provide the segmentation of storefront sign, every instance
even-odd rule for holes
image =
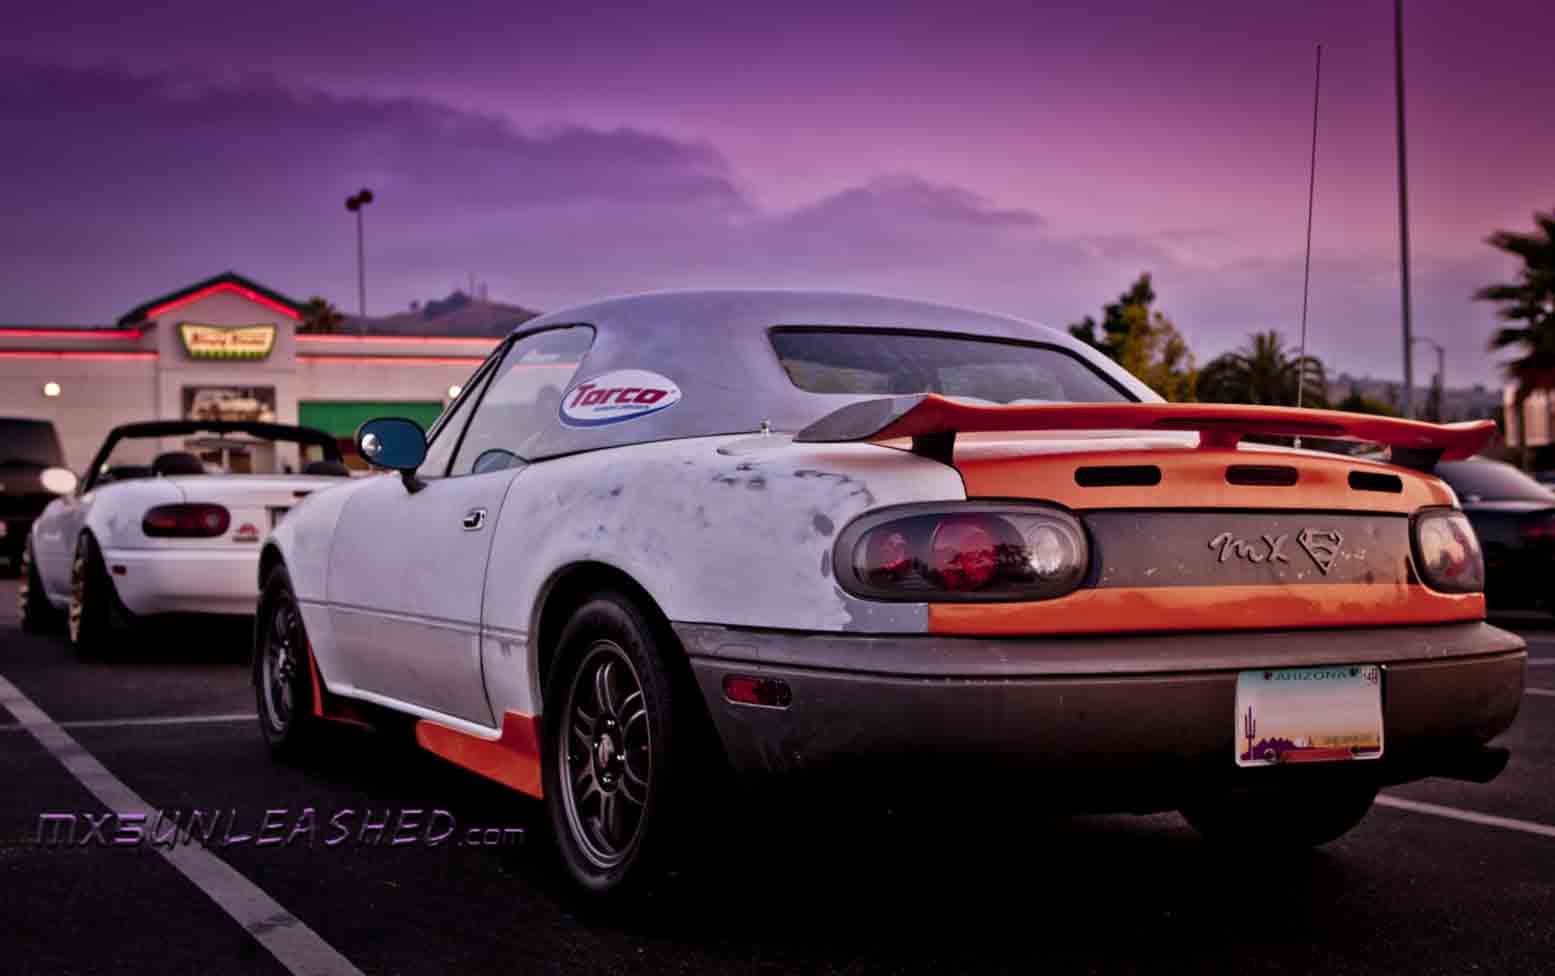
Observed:
[[[200,421],[247,421],[276,422],[276,394],[274,386],[244,387],[206,387],[184,386],[182,393],[184,419]]]
[[[267,324],[231,327],[180,322],[179,329],[181,339],[187,354],[194,359],[265,359],[272,351],[276,334],[276,326]]]

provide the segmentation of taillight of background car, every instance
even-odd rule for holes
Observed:
[[[1530,514],[1522,519],[1519,524],[1519,534],[1524,543],[1548,545],[1555,543],[1555,512],[1545,511]]]
[[[1457,593],[1482,592],[1484,588],[1484,562],[1479,541],[1466,516],[1460,511],[1443,509],[1426,511],[1417,516],[1414,523],[1415,551],[1418,569],[1426,585],[1439,591]]]
[[[225,507],[213,504],[191,503],[179,503],[156,506],[147,511],[142,524],[143,533],[149,537],[200,538],[213,538],[225,535],[230,525],[230,514]]]
[[[926,601],[1006,601],[1051,599],[1071,592],[1085,579],[1089,561],[1088,542],[1079,521],[1064,511],[1045,507],[972,503],[931,506],[916,505],[869,514],[849,526],[839,537],[835,560],[839,582],[853,594],[870,599]]]

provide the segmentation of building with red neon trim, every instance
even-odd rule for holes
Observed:
[[[189,417],[268,420],[312,426],[332,432],[349,446],[357,426],[371,416],[406,415],[429,425],[449,400],[450,390],[459,386],[499,341],[497,337],[327,334],[297,334],[307,307],[301,302],[231,271],[143,302],[108,325],[84,326],[0,325],[0,415],[52,420],[60,434],[68,464],[78,468],[88,461],[111,426],[130,421]]]

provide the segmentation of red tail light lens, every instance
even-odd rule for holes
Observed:
[[[1536,543],[1546,543],[1555,542],[1555,515],[1547,513],[1541,513],[1525,519],[1519,526],[1520,536],[1525,542]]]
[[[1041,507],[972,503],[960,505],[910,506],[867,515],[852,524],[839,536],[835,562],[839,582],[851,593],[869,599],[925,601],[1003,601],[1049,599],[1070,592],[1082,582],[1088,569],[1089,554],[1085,535],[1078,521],[1063,511]]]
[[[1455,593],[1482,592],[1484,588],[1484,560],[1477,537],[1467,518],[1462,512],[1442,509],[1424,512],[1416,518],[1414,526],[1416,563],[1423,581],[1434,590]]]
[[[145,535],[152,537],[195,538],[213,538],[225,535],[230,525],[230,513],[225,507],[213,504],[195,503],[181,503],[157,506],[150,509],[143,518],[142,528]]]
[[[954,591],[973,591],[981,589],[993,579],[997,568],[999,544],[993,535],[997,528],[986,517],[974,515],[944,519],[934,530],[929,541],[929,569],[946,589]]]

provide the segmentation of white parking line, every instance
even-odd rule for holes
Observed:
[[[1550,668],[1555,667],[1555,659],[1531,659],[1527,662],[1527,666],[1531,668]]]
[[[1377,805],[1488,826],[1492,826],[1555,839],[1555,826],[1486,814],[1440,805],[1409,800],[1380,794],[1376,799]]]
[[[195,845],[153,848],[241,925],[288,970],[295,974],[361,974],[360,970],[313,931],[235,869],[203,847]],[[0,704],[111,812],[151,812],[152,808],[4,677],[0,675]]]
[[[1529,695],[1551,697],[1555,697],[1555,689],[1531,688],[1525,688],[1525,693]]]
[[[64,721],[56,723],[60,728],[102,728],[147,727],[198,724],[231,723],[253,721],[258,717],[253,713],[228,713],[203,715],[142,717]],[[19,722],[0,723],[0,731],[23,731],[27,727]]]

